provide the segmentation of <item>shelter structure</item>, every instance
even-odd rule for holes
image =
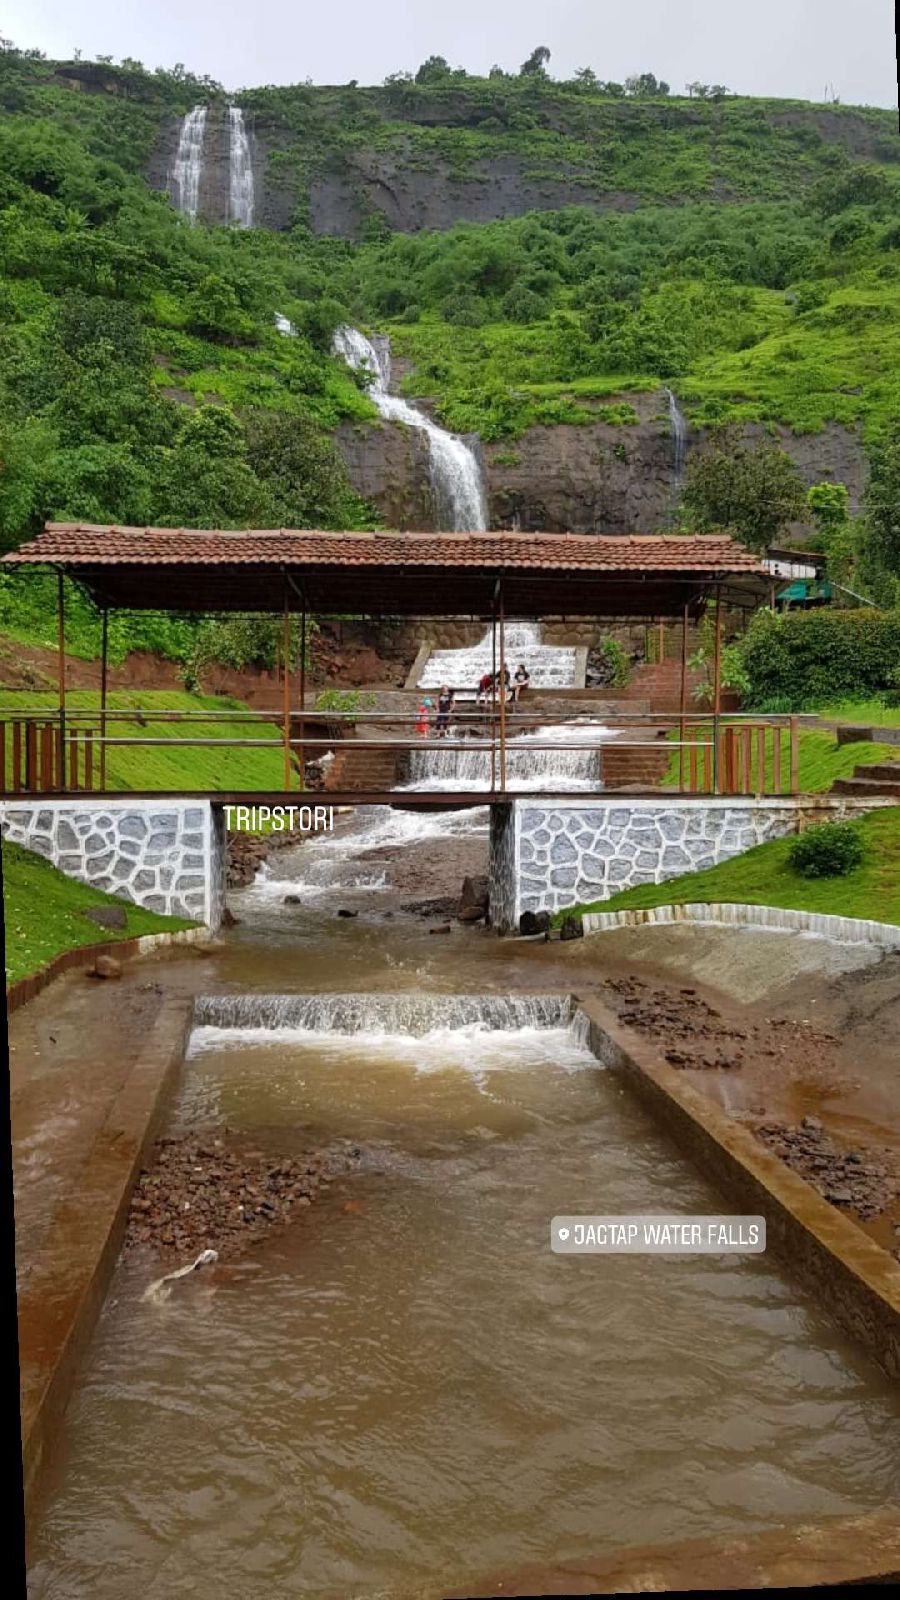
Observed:
[[[292,747],[291,628],[298,617],[301,631],[299,682],[301,769],[305,699],[305,636],[308,616],[462,616],[491,619],[501,680],[504,667],[504,618],[567,618],[678,619],[682,624],[682,713],[685,709],[685,641],[688,625],[711,605],[715,608],[714,716],[720,707],[721,608],[751,609],[767,599],[770,579],[757,556],[726,536],[602,536],[508,532],[468,533],[323,532],[282,529],[228,531],[49,523],[41,534],[2,559],[6,569],[49,569],[58,575],[59,706],[54,735],[45,755],[35,749],[32,765],[43,766],[51,781],[36,787],[67,788],[66,750],[75,751],[66,731],[65,578],[80,586],[98,606],[103,616],[100,723],[100,789],[104,787],[107,708],[108,615],[117,609],[201,613],[253,612],[282,615],[284,788],[291,789]],[[506,710],[502,695],[497,710],[500,788],[505,789]]]

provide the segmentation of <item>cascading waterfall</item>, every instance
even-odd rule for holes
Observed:
[[[202,996],[195,999],[193,1030],[245,1031],[257,1033],[328,1034],[345,1036],[400,1035],[422,1038],[433,1032],[476,1027],[481,1032],[570,1028],[575,1018],[575,1006],[570,996],[550,994],[489,996],[479,995],[424,995],[417,993],[250,994]]]
[[[672,466],[672,492],[673,502],[679,496],[683,478],[686,455],[686,423],[674,393],[670,388],[665,387],[664,392],[667,398],[669,414],[673,457]]]
[[[333,348],[351,368],[369,373],[368,393],[384,419],[423,431],[428,438],[431,480],[438,526],[444,531],[484,531],[488,524],[487,500],[483,474],[475,452],[463,439],[440,428],[423,413],[389,391],[391,373],[389,348],[385,339],[378,349],[357,329],[344,324],[335,331]]]
[[[207,112],[207,107],[198,104],[189,112],[183,120],[170,181],[170,191],[173,202],[179,212],[193,221],[197,218]]]
[[[601,786],[599,741],[611,732],[599,724],[582,723],[543,727],[535,732],[510,738],[506,742],[506,779],[508,788],[539,791],[554,790],[598,790]],[[490,746],[485,742],[473,737],[465,741],[467,749],[412,750],[409,759],[409,788],[417,790],[486,790],[491,787],[492,765]],[[567,750],[534,748],[539,742],[572,745]]]
[[[530,683],[532,688],[566,688],[575,686],[576,652],[574,648],[545,646],[542,642],[542,632],[540,624],[510,621],[504,627],[504,654],[512,674],[520,661],[524,663],[530,675]],[[490,672],[494,669],[492,634],[489,629],[478,644],[468,649],[440,650],[433,652],[426,662],[419,680],[419,688],[437,688],[445,683],[454,689],[475,688],[483,674]]]
[[[246,228],[253,227],[255,195],[253,170],[249,138],[245,126],[243,113],[240,107],[233,105],[228,107],[229,121],[229,179],[228,220]]]

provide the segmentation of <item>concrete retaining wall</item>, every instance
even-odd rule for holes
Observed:
[[[836,820],[872,809],[872,802],[832,796],[799,798],[777,797],[758,799],[736,797],[608,800],[590,799],[515,801],[509,827],[492,839],[490,868],[492,904],[503,910],[492,919],[501,932],[515,929],[522,911],[557,911],[580,902],[602,901],[625,889],[645,883],[660,883],[689,872],[699,871],[740,854],[763,842],[790,834],[815,821]]]
[[[900,949],[900,927],[876,921],[744,903],[685,903],[648,908],[637,908],[611,912],[594,912],[585,914],[583,922],[585,936],[626,927],[696,924],[763,928],[772,931],[798,932],[843,943],[864,943],[887,949]]]
[[[226,842],[223,815],[209,801],[123,798],[119,799],[66,798],[13,801],[0,804],[0,830],[5,837],[43,856],[68,876],[158,913],[195,919],[215,930],[220,925],[225,901]]]

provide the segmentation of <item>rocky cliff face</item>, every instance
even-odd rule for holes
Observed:
[[[199,188],[198,217],[204,221],[214,224],[222,224],[228,221],[230,168],[230,142],[227,104],[223,101],[210,104],[207,111],[203,145],[203,161]],[[168,118],[161,124],[159,134],[147,172],[147,178],[152,188],[172,194],[172,176],[182,125],[181,118]],[[247,132],[250,145],[257,196],[264,196],[268,187],[265,182],[266,154],[249,126]],[[261,226],[286,227],[290,225],[290,217],[276,214],[273,221],[264,208],[257,219]]]
[[[483,446],[492,527],[541,531],[651,534],[670,527],[674,508],[671,439],[664,395],[660,392],[622,394],[638,413],[639,423],[625,428],[602,423],[531,428],[516,442],[500,442]],[[337,438],[353,487],[375,503],[387,526],[410,529],[435,527],[425,438],[408,430],[381,423],[344,426]],[[786,429],[778,429],[779,443],[796,463],[806,483],[837,480],[848,487],[852,510],[857,510],[865,481],[865,463],[857,433],[833,424],[817,435],[795,436]],[[707,447],[708,436],[701,430],[688,430],[688,456]],[[762,427],[747,426],[747,437],[763,437]]]

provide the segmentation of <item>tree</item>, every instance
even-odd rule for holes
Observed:
[[[900,596],[900,425],[895,422],[869,447],[870,476],[864,499],[865,515],[861,540],[860,567],[864,584],[874,599],[885,605],[895,604]]]
[[[443,82],[453,74],[448,62],[444,57],[437,55],[432,55],[419,67],[415,75],[415,83],[423,85]]]
[[[702,533],[723,530],[730,531],[751,550],[763,551],[775,542],[789,523],[802,517],[807,504],[802,476],[788,455],[776,445],[766,440],[753,444],[744,440],[735,426],[726,426],[715,433],[709,450],[688,463],[680,518],[689,530]]]
[[[626,79],[625,86],[626,93],[635,97],[650,97],[667,96],[671,90],[668,83],[657,79],[653,73],[643,73],[639,75],[633,75]]]
[[[350,487],[344,464],[329,434],[307,418],[282,411],[253,411],[247,421],[247,461],[266,491],[268,525],[298,528],[364,528],[372,525],[367,507]]]
[[[186,415],[174,446],[164,453],[157,486],[155,515],[161,525],[196,527],[266,527],[268,519],[268,496],[249,463],[244,431],[234,414],[225,407],[206,405]]]
[[[857,541],[857,531],[849,515],[849,497],[845,484],[824,482],[810,487],[807,496],[807,504],[812,514],[821,548],[826,553],[828,577],[834,582],[846,586],[853,580]]]
[[[520,77],[532,76],[547,77],[546,65],[550,58],[551,52],[547,46],[539,46],[531,54],[522,65],[519,73]]]

